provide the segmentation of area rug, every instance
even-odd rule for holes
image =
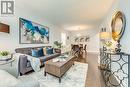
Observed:
[[[38,72],[34,72],[28,75],[31,76],[33,78],[34,78],[39,81],[40,85],[40,87],[85,87],[86,77],[87,76],[88,64],[84,63],[76,62],[75,63],[64,75],[61,79],[61,83],[60,84],[58,78],[55,77],[51,75],[47,74],[47,76],[44,76],[44,68],[43,68]]]

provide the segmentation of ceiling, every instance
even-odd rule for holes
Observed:
[[[50,22],[54,24],[67,30],[74,30],[85,29],[92,28],[98,25],[108,12],[114,0],[15,0],[16,2],[15,1],[17,7],[21,9],[19,10],[26,10],[28,12],[33,13],[33,14],[45,19],[46,19]]]

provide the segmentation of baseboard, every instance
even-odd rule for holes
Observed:
[[[98,54],[101,52],[95,51],[87,51],[87,53]]]

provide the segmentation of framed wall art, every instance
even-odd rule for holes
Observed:
[[[44,26],[34,22],[21,18],[19,18],[19,40],[20,44],[45,44],[49,43],[49,28],[46,26]]]

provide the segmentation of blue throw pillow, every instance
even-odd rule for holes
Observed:
[[[47,53],[48,54],[53,54],[53,48],[48,48],[46,49]]]
[[[39,57],[38,52],[38,50],[33,49],[31,50],[32,52],[32,56],[35,57]]]
[[[43,49],[41,48],[37,50],[35,49],[30,50],[32,51],[32,56],[35,57],[40,57],[44,56],[43,51]]]
[[[40,57],[44,56],[43,52],[43,48],[40,48],[38,51],[39,57]]]

